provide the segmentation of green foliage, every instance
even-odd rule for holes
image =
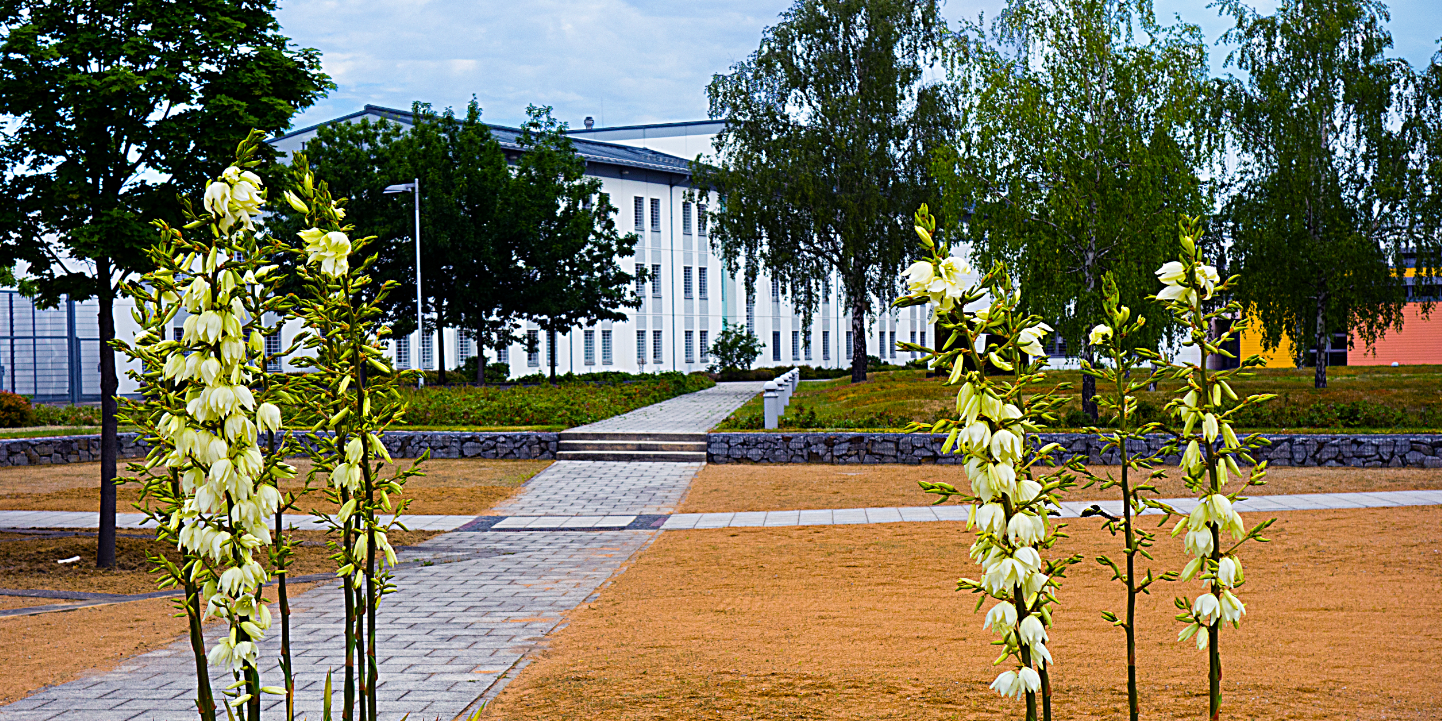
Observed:
[[[754,296],[756,280],[763,267],[807,319],[839,286],[854,319],[853,380],[865,380],[864,319],[874,311],[870,299],[894,297],[896,274],[910,252],[911,230],[904,218],[928,193],[927,159],[937,120],[934,88],[923,83],[923,71],[933,63],[944,27],[937,0],[799,0],[764,32],[759,49],[708,85],[711,117],[727,121],[714,143],[720,163],[694,163],[695,185],[719,192],[727,200],[713,218],[711,237],[732,274],[744,267],[747,296]]]
[[[966,238],[976,239],[973,253],[980,268],[1002,261],[1017,275],[1023,308],[1046,319],[1082,358],[1093,357],[1086,333],[1101,315],[1103,273],[1112,272],[1123,296],[1140,299],[1155,288],[1153,270],[1175,251],[1175,221],[1206,206],[1197,169],[1207,156],[1206,50],[1198,28],[1188,25],[1160,26],[1154,18],[1150,0],[1012,0],[989,32],[976,23],[963,24],[951,47],[949,76],[957,105],[955,141],[938,155],[935,171],[943,191],[943,213],[949,223],[966,223]],[[1138,346],[1151,347],[1177,327],[1155,303],[1138,300],[1138,310],[1158,319],[1132,339]],[[1086,378],[1082,387],[1086,405],[1094,380]]]
[[[1248,313],[1260,320],[1264,347],[1274,348],[1288,335],[1299,348],[1318,348],[1314,387],[1327,386],[1326,349],[1333,333],[1352,332],[1370,346],[1384,331],[1401,328],[1407,278],[1393,271],[1413,263],[1419,284],[1442,269],[1442,244],[1436,200],[1439,153],[1435,102],[1424,96],[1437,90],[1402,59],[1385,55],[1391,43],[1385,6],[1375,0],[1283,0],[1271,16],[1261,16],[1238,0],[1219,2],[1236,23],[1223,39],[1236,47],[1228,61],[1245,75],[1225,81],[1225,105],[1234,149],[1240,158],[1237,189],[1224,208],[1220,233],[1229,238],[1242,279],[1236,293]]]
[[[708,370],[712,372],[722,372],[739,370],[743,371],[750,370],[753,363],[763,352],[764,345],[745,325],[728,323],[723,320],[723,328],[710,343],[709,352],[714,361]]]
[[[546,384],[505,388],[475,387],[431,387],[403,390],[402,397],[408,406],[406,417],[408,423],[423,426],[489,427],[494,426],[559,426],[572,427],[587,424],[681,395],[713,387],[715,383],[703,374],[666,373],[634,376],[635,380],[599,380],[592,382],[560,376],[557,385]]]
[[[6,391],[0,391],[0,427],[9,428],[30,426],[35,424],[35,413],[28,399],[21,395]]]
[[[32,407],[34,424],[44,426],[99,426],[101,421],[101,409],[97,406],[56,405],[40,404]]]
[[[524,262],[518,280],[524,312],[543,332],[562,334],[575,327],[605,320],[624,321],[627,317],[620,308],[639,308],[641,303],[632,290],[636,278],[623,270],[615,258],[633,255],[637,235],[618,233],[613,216],[618,212],[602,189],[602,180],[585,175],[586,163],[575,151],[564,125],[551,117],[551,108],[531,106],[517,142],[523,152],[515,166],[515,177],[505,210],[520,239]],[[549,354],[551,376],[555,375],[555,354]]]

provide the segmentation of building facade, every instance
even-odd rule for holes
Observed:
[[[690,161],[707,154],[722,125],[719,120],[572,130],[568,132],[591,177],[601,179],[603,190],[619,210],[618,229],[638,236],[634,255],[617,259],[625,269],[644,269],[652,280],[634,286],[640,307],[625,310],[627,320],[602,322],[551,337],[529,322],[518,328],[524,340],[489,356],[488,361],[508,364],[512,378],[548,370],[551,353],[555,353],[557,373],[607,371],[644,372],[705,370],[711,362],[709,345],[726,323],[745,325],[766,346],[756,366],[790,366],[849,367],[851,360],[851,321],[836,282],[807,326],[779,284],[764,275],[757,280],[755,296],[747,298],[743,280],[727,272],[711,245],[707,217],[719,199],[712,193],[698,193],[691,185]],[[897,364],[910,360],[914,354],[895,350],[897,341],[929,343],[925,307],[913,307],[867,319],[867,353]],[[448,328],[442,333],[393,341],[391,355],[401,367],[436,369],[435,342],[444,342],[447,365],[456,366],[477,352],[463,331]],[[361,111],[328,122],[388,121],[408,126],[413,122],[409,112],[368,105]],[[320,126],[309,127],[270,141],[286,154],[302,150]],[[518,129],[492,125],[490,130],[508,154],[519,154]]]

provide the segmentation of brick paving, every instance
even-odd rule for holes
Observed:
[[[453,532],[440,535],[403,553],[403,564],[396,572],[397,591],[381,604],[378,641],[381,719],[454,719],[498,692],[508,674],[561,623],[564,614],[585,601],[658,533],[638,530],[577,532],[539,530],[520,533]],[[195,687],[188,641],[182,640],[165,649],[135,657],[108,673],[46,689],[0,710],[0,721],[20,721],[61,719],[166,721],[192,717]],[[544,508],[599,509],[632,516],[673,511],[700,464],[625,464],[594,462],[559,462],[536,476],[508,507],[512,511]],[[298,712],[319,719],[325,672],[343,668],[342,608],[338,586],[326,584],[300,596],[293,602],[293,645],[297,666]],[[262,647],[264,681],[274,684],[281,678],[275,664],[278,625]],[[268,714],[280,713],[279,699],[267,699]],[[228,673],[216,677],[217,690],[231,682]]]

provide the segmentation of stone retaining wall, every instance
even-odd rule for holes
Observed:
[[[943,434],[833,433],[708,433],[708,461],[714,463],[831,463],[836,464],[919,463],[957,463],[958,457],[940,455]],[[1273,442],[1258,455],[1279,466],[1328,466],[1442,468],[1442,434],[1279,434],[1265,436]],[[555,459],[559,434],[552,432],[450,432],[402,431],[385,434],[383,441],[394,458],[416,458],[429,448],[434,458]],[[16,466],[95,461],[99,459],[99,435],[0,440],[0,465]],[[1115,463],[1115,452],[1101,454],[1102,443],[1091,435],[1076,433],[1048,433],[1035,437],[1033,441],[1060,443],[1073,454],[1084,455],[1093,463]],[[120,458],[141,458],[147,450],[136,433],[121,433]],[[1165,438],[1158,436],[1132,443],[1134,453],[1160,450]],[[1174,465],[1180,458],[1174,454],[1162,460]]]
[[[958,463],[959,456],[943,456],[939,451],[946,436],[937,434],[865,433],[712,433],[708,435],[708,461],[714,463],[828,463],[836,464],[919,463]],[[1442,434],[1267,434],[1273,445],[1260,451],[1258,460],[1265,459],[1278,466],[1330,466],[1442,468]],[[1032,438],[1043,443],[1057,442],[1076,455],[1085,455],[1091,463],[1116,463],[1116,452],[1101,453],[1102,442],[1092,435],[1077,433],[1047,433]],[[1131,450],[1137,453],[1160,451],[1166,439],[1155,435],[1144,441],[1134,441]],[[1169,455],[1162,462],[1176,465],[1180,455]]]
[[[444,432],[403,431],[384,434],[383,441],[394,458],[417,458],[428,448],[434,458],[538,459],[554,459],[558,444],[558,434],[553,432]],[[100,456],[100,435],[0,439],[0,466],[17,466],[98,461]],[[121,433],[119,457],[123,459],[144,457],[148,449],[137,433]]]

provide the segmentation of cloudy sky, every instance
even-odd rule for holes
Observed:
[[[557,117],[576,127],[589,114],[602,126],[703,119],[707,113],[705,87],[713,74],[723,72],[755,50],[764,28],[774,23],[791,0],[521,0],[283,0],[279,18],[285,33],[301,46],[318,48],[338,89],[294,121],[297,129],[360,109],[367,103],[406,109],[416,100],[460,108],[475,95],[490,122],[516,124],[531,103],[554,106]],[[1436,0],[1393,0],[1391,29],[1397,52],[1417,66],[1428,61],[1439,45]],[[1184,20],[1201,25],[1210,43],[1229,27],[1204,0],[1155,0],[1160,18],[1180,14]],[[995,14],[1003,0],[950,0],[943,11],[949,20]],[[1226,50],[1213,48],[1213,66],[1218,72]],[[1253,5],[1265,11],[1276,0],[1260,0]]]

